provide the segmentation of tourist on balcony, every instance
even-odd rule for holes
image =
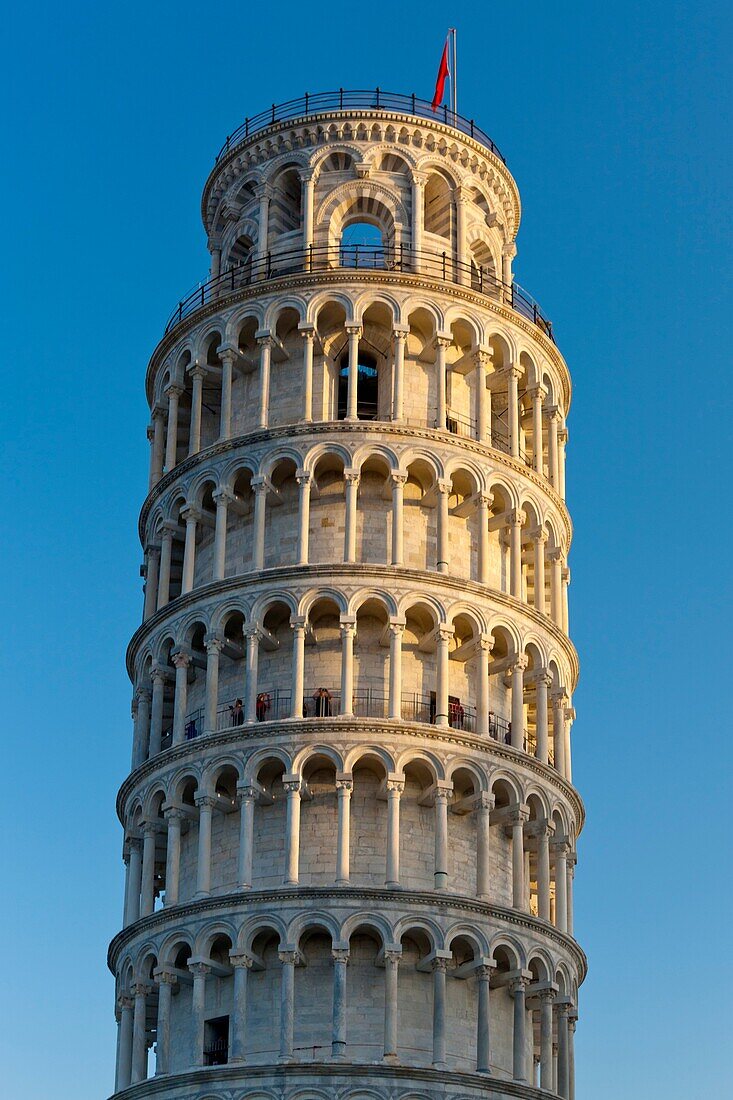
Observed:
[[[197,727],[195,718],[191,718],[185,725],[185,737],[187,741],[197,737]]]
[[[315,713],[317,717],[331,717],[331,703],[332,697],[330,691],[326,688],[322,687],[317,689],[313,696],[315,703]]]
[[[234,705],[230,705],[229,710],[230,711],[231,725],[236,726],[242,725],[244,721],[244,713],[241,699],[237,698]]]
[[[257,695],[256,704],[256,716],[258,721],[261,722],[265,721],[267,713],[270,709],[271,703],[270,697],[268,693],[264,692]]]

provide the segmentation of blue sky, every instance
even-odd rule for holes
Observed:
[[[207,254],[198,212],[201,189],[219,144],[244,116],[307,91],[380,86],[430,97],[448,18],[459,26],[459,110],[493,135],[520,186],[524,208],[516,272],[550,317],[575,379],[568,460],[569,501],[577,531],[572,554],[571,625],[583,672],[575,700],[575,776],[589,811],[576,878],[577,933],[591,960],[577,1035],[578,1096],[583,1100],[718,1095],[728,1072],[730,867],[730,569],[731,386],[726,380],[730,341],[730,12],[723,3],[462,4],[450,11],[434,2],[262,6],[178,3],[28,4],[6,10],[2,90],[2,195],[4,262],[0,268],[4,382],[2,408],[5,610],[2,837],[0,940],[4,945],[0,1039],[5,1096],[98,1098],[111,1092],[114,1057],[113,986],[105,965],[106,943],[119,926],[123,877],[114,796],[130,759],[129,697],[123,651],[141,610],[136,521],[148,474],[144,368],[171,307],[206,271]]]

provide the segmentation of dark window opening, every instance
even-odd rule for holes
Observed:
[[[229,1015],[205,1021],[204,1052],[204,1065],[209,1066],[223,1065],[228,1063],[229,1035]]]
[[[368,353],[359,349],[358,360],[357,404],[357,415],[359,419],[368,420],[376,420],[378,416],[378,371],[376,358]],[[340,421],[346,418],[348,407],[348,352],[341,357],[339,370],[338,385],[338,403],[337,416]]]

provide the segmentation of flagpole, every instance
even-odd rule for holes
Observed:
[[[451,80],[451,107],[453,115],[453,120],[455,125],[457,118],[457,78],[456,74],[457,62],[457,33],[456,28],[450,28],[450,33],[452,49]]]

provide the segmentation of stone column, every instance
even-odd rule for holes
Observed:
[[[297,885],[299,878],[299,839],[300,835],[301,781],[300,776],[290,775],[283,778],[283,786],[286,792],[286,841],[285,862],[286,866],[285,885]]]
[[[482,442],[487,442],[487,409],[488,405],[486,384],[487,378],[487,369],[491,361],[492,352],[490,348],[480,347],[475,354],[476,413],[477,439]]]
[[[140,913],[142,870],[142,846],[139,837],[129,836],[126,842],[129,854],[128,872],[127,873],[128,885],[123,923],[125,927],[139,919]]]
[[[341,674],[341,700],[340,715],[345,716],[353,716],[353,694],[354,690],[353,677],[353,647],[356,630],[356,620],[346,620],[342,619],[340,624],[342,649]]]
[[[349,949],[336,948],[332,949],[333,968],[333,1006],[332,1029],[332,1059],[343,1060],[345,1056],[346,1042],[346,979],[349,956]]]
[[[507,514],[507,522],[510,532],[510,594],[518,599],[522,599],[522,526],[527,518],[522,510],[515,510]]]
[[[452,333],[439,333],[436,337],[436,371],[437,403],[436,426],[439,430],[446,431],[447,421],[446,367],[446,352],[452,343]]]
[[[182,744],[185,739],[185,722],[187,706],[188,672],[191,665],[191,655],[180,651],[173,654],[172,662],[175,667],[175,688],[174,703],[173,744]]]
[[[263,258],[267,254],[268,248],[268,229],[269,207],[271,192],[269,184],[265,183],[261,183],[256,186],[255,193],[259,201],[258,220],[258,234],[257,251],[258,259]]]
[[[561,627],[565,634],[569,635],[569,619],[568,596],[568,590],[570,582],[570,570],[564,565],[561,570],[562,597],[561,606],[562,616]]]
[[[274,340],[268,330],[262,330],[256,334],[257,343],[260,349],[259,382],[259,400],[258,423],[259,428],[264,429],[268,428],[269,420],[270,374],[272,349],[274,345]]]
[[[550,852],[549,848],[550,838],[554,830],[551,823],[545,820],[539,822],[537,835],[538,847],[537,857],[538,861],[537,879],[538,887],[538,914],[541,919],[550,922]]]
[[[141,982],[136,982],[130,987],[134,998],[134,1011],[132,1031],[132,1050],[131,1083],[134,1084],[147,1078],[146,1012],[146,998],[148,986]]]
[[[163,669],[153,668],[151,674],[152,688],[149,753],[151,758],[159,754],[161,750],[164,699],[165,675]]]
[[[301,173],[301,196],[303,215],[303,248],[307,253],[313,241],[314,219],[314,182],[315,170],[311,168],[304,168]]]
[[[211,734],[217,732],[217,722],[220,656],[225,640],[217,636],[206,635],[205,642],[207,655],[206,670],[205,700],[203,730],[204,734]]]
[[[548,437],[548,455],[549,477],[550,483],[557,492],[559,490],[558,436],[560,416],[560,411],[557,406],[553,406],[548,411],[549,422]]]
[[[146,555],[145,586],[143,619],[146,620],[152,616],[156,610],[159,580],[161,548],[155,545],[147,547]]]
[[[291,690],[291,718],[296,719],[302,718],[304,702],[304,666],[306,622],[303,617],[291,617],[292,641],[292,667]]]
[[[133,704],[134,725],[132,763],[132,769],[138,768],[148,757],[150,729],[150,715],[151,693],[149,689],[140,687],[136,691]]]
[[[392,536],[391,565],[403,565],[404,549],[404,487],[408,474],[399,472],[391,472],[390,477],[392,485]]]
[[[359,470],[347,468],[344,472],[345,490],[345,531],[344,562],[351,563],[356,561],[357,496],[360,477]]]
[[[561,838],[551,843],[554,855],[555,877],[555,924],[559,932],[567,933],[567,859],[568,845],[565,838]]]
[[[542,386],[534,386],[530,392],[532,403],[533,445],[533,468],[536,473],[543,476],[544,470],[543,413],[543,403],[548,391]]]
[[[279,1061],[285,1063],[292,1061],[293,1051],[294,1007],[294,975],[298,954],[293,950],[284,950],[279,952],[279,958],[282,965],[281,980],[280,1052]]]
[[[386,865],[386,885],[393,888],[399,886],[400,844],[400,796],[404,789],[404,781],[388,778],[386,782],[387,798],[387,842]]]
[[[526,910],[525,866],[524,851],[524,823],[528,820],[529,812],[525,807],[521,806],[512,812],[510,820],[512,832],[512,907],[521,910]]]
[[[510,452],[513,457],[519,457],[520,449],[520,434],[518,388],[518,380],[522,373],[521,367],[513,365],[507,368],[506,372],[508,391],[508,411]]]
[[[426,179],[425,173],[413,170],[411,182],[411,246],[413,253],[413,267],[416,271],[420,270],[421,253],[423,246],[423,224],[424,214],[423,210],[424,190]]]
[[[449,534],[448,530],[449,522],[449,496],[452,486],[451,480],[438,479],[436,485],[438,514],[437,519],[437,571],[443,573],[449,573]]]
[[[245,723],[250,724],[256,722],[256,704],[258,680],[259,632],[257,627],[250,627],[244,631],[245,643]]]
[[[477,732],[479,736],[489,737],[489,657],[494,644],[493,635],[481,634],[478,639],[476,648],[478,688],[477,693]]]
[[[155,854],[157,826],[147,822],[143,828],[143,848],[141,878],[141,888],[140,917],[146,917],[154,911],[155,884]]]
[[[477,1030],[477,1073],[491,1074],[491,1019],[490,996],[490,980],[493,969],[491,965],[483,964],[476,968],[477,989],[478,995]]]
[[[490,896],[490,883],[491,879],[490,864],[490,831],[491,825],[490,816],[495,804],[495,797],[487,792],[480,792],[476,797],[475,807],[476,819],[476,830],[477,886],[477,896],[482,900],[488,900]]]
[[[303,339],[303,422],[312,422],[313,363],[315,339],[316,335],[315,328],[313,324],[300,323],[298,327]]]
[[[548,704],[548,691],[552,684],[552,676],[548,669],[541,669],[536,680],[536,721],[537,743],[537,757],[541,763],[547,764],[549,759]]]
[[[553,732],[554,766],[560,775],[566,777],[566,772],[565,747],[566,747],[565,724],[566,710],[568,697],[563,687],[552,693],[551,698],[553,709]]]
[[[349,884],[350,874],[350,803],[353,786],[352,779],[340,778],[336,780],[337,808],[337,844],[336,867],[336,884],[344,886]]]
[[[152,444],[149,489],[153,488],[162,477],[165,453],[165,411],[161,406],[155,405],[152,410]]]
[[[253,570],[260,570],[264,568],[265,544],[266,497],[269,490],[269,486],[265,478],[261,476],[251,478],[251,488],[255,495],[253,527]]]
[[[359,343],[362,333],[362,327],[358,324],[350,323],[345,326],[348,337],[348,384],[346,421],[353,421],[358,419],[358,361]]]
[[[201,366],[197,363],[189,373],[192,380],[192,399],[188,455],[193,455],[199,452],[201,448],[201,426],[203,381],[207,373],[206,368]]]
[[[557,1025],[558,1047],[557,1074],[557,1092],[559,1096],[569,1100],[569,1083],[568,1030],[568,1014],[569,1006],[566,1000],[560,1000],[557,1005]]]
[[[524,750],[524,671],[528,664],[527,655],[523,654],[516,657],[510,666],[511,672],[511,744],[513,748]]]
[[[245,784],[237,787],[240,805],[240,828],[238,862],[238,887],[243,890],[252,889],[252,874],[254,839],[254,812],[259,790],[253,785]]]
[[[397,1040],[398,1018],[398,977],[399,963],[402,953],[401,947],[397,945],[392,945],[384,949],[385,978],[384,1048],[383,1055],[385,1061],[393,1062],[397,1060],[398,1047]]]
[[[547,541],[547,534],[541,530],[533,535],[534,555],[534,606],[541,614],[545,614],[546,609],[545,602],[545,548]]]
[[[389,627],[390,635],[389,682],[388,714],[390,719],[401,720],[402,714],[401,700],[402,690],[402,640],[405,627],[404,623],[390,621]]]
[[[219,489],[212,494],[216,507],[212,576],[213,581],[220,581],[225,578],[226,570],[226,556],[228,507],[232,500],[231,495],[225,490]]]
[[[166,908],[177,904],[179,899],[180,858],[181,846],[181,834],[184,815],[182,810],[174,806],[168,806],[164,810],[167,827],[166,870],[165,885],[165,904]]]
[[[575,867],[577,860],[577,854],[571,850],[569,851],[566,859],[567,871],[567,913],[566,928],[567,934],[572,936],[574,933],[574,903],[573,890]]]
[[[448,796],[453,787],[449,786],[438,785],[434,794],[435,817],[434,856],[435,861],[434,870],[434,889],[439,890],[446,889],[448,877]]]
[[[440,624],[437,631],[437,672],[435,725],[449,726],[449,644],[455,629]]]
[[[514,980],[510,988],[514,999],[513,1028],[513,1079],[517,1081],[526,1082],[527,1078],[525,1060],[525,1039],[526,1019],[525,998],[527,979],[522,976]]]
[[[123,995],[118,998],[119,1018],[118,1043],[118,1056],[115,1088],[116,1092],[125,1090],[131,1083],[132,1061],[133,1027],[133,1011],[134,999],[129,996]]]
[[[202,962],[189,962],[189,969],[193,975],[193,987],[191,1012],[192,1034],[191,1066],[203,1066],[204,1058],[206,986],[207,977],[211,972],[211,967]]]
[[[454,190],[454,197],[456,217],[456,251],[458,267],[456,282],[465,284],[471,282],[467,271],[466,244],[466,208],[470,200],[459,185]]]
[[[493,501],[493,495],[481,493],[477,497],[478,548],[478,579],[481,584],[489,584],[489,527],[490,508]]]
[[[561,548],[554,548],[547,553],[551,564],[550,581],[551,611],[551,619],[562,630],[562,575],[563,557]]]
[[[156,1076],[170,1073],[170,1016],[173,987],[177,980],[176,975],[162,967],[158,967],[154,972],[154,979],[158,986],[158,1004],[156,1034]]]
[[[165,392],[168,399],[168,415],[165,460],[165,465],[168,472],[176,466],[179,405],[179,399],[183,392],[183,387],[177,384],[170,384]]]
[[[409,333],[409,325],[393,324],[394,351],[393,372],[393,387],[392,420],[401,421],[404,417],[404,360],[406,340]]]
[[[296,479],[299,489],[298,535],[297,552],[297,565],[307,565],[309,561],[309,540],[310,506],[312,474],[299,468],[296,473]]]
[[[158,610],[167,605],[170,597],[170,578],[173,532],[170,526],[164,525],[161,532],[161,551],[157,603]]]
[[[182,513],[185,523],[185,539],[181,594],[186,594],[192,590],[194,585],[197,522],[202,518],[200,513],[194,508],[188,506]]]
[[[221,397],[219,439],[223,441],[231,438],[232,418],[232,389],[234,365],[238,355],[238,349],[231,347],[226,347],[219,352],[222,366]]]
[[[248,974],[253,965],[253,959],[245,953],[230,952],[229,958],[234,971],[233,1008],[231,1020],[231,1040],[229,1062],[242,1065],[245,1061],[247,1026],[247,996]]]
[[[575,1065],[574,1038],[577,1021],[577,1011],[571,1005],[568,1016],[568,1034],[567,1038],[568,1058],[568,1096],[569,1100],[575,1100]]]
[[[433,979],[433,1045],[432,1064],[435,1069],[447,1069],[446,1054],[446,970],[450,953],[437,953],[432,963]]]
[[[195,798],[195,803],[199,810],[197,865],[197,879],[196,898],[206,897],[210,894],[211,874],[211,844],[212,816],[217,803],[216,797],[198,794]]]
[[[568,432],[567,428],[560,428],[558,432],[558,481],[557,490],[563,501],[566,496],[565,474],[566,468],[566,447],[568,439]]]
[[[553,1006],[555,994],[554,989],[544,989],[539,993],[540,1003],[540,1087],[549,1092],[553,1091],[554,1082],[553,1077]]]

